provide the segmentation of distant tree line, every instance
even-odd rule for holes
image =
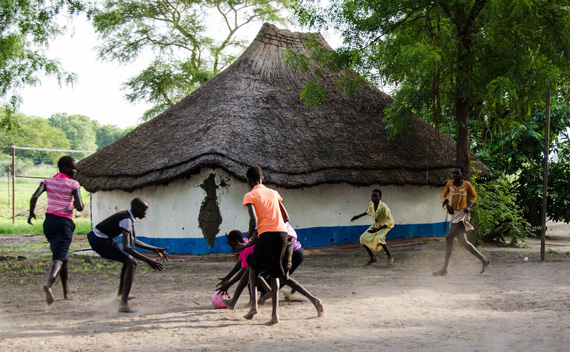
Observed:
[[[116,141],[135,128],[133,127],[122,129],[114,125],[102,125],[84,115],[69,115],[65,113],[55,113],[48,119],[30,116],[15,112],[12,118],[17,127],[7,130],[0,134],[0,145],[2,149],[0,160],[10,159],[12,145],[23,147],[91,151],[96,151]],[[60,157],[67,153],[27,150],[16,150],[17,159],[30,161],[32,165],[45,164],[55,164]],[[90,153],[73,153],[75,160],[80,160]],[[0,117],[7,112],[0,110]]]

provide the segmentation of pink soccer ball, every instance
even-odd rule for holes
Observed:
[[[227,299],[231,299],[230,298],[229,294],[220,291],[216,291],[213,295],[212,297],[212,301],[213,305],[216,309],[220,309],[227,308],[226,304],[222,301],[225,296]]]

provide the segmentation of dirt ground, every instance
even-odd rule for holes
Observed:
[[[305,299],[289,301],[281,294],[279,325],[267,326],[270,316],[270,305],[262,306],[253,320],[243,320],[248,295],[243,295],[236,310],[214,309],[210,300],[218,277],[227,274],[233,265],[231,255],[212,255],[171,260],[163,272],[149,272],[141,262],[135,280],[132,304],[139,311],[134,314],[118,314],[115,297],[120,267],[99,259],[77,254],[71,257],[71,285],[78,289],[72,301],[63,301],[59,282],[53,289],[57,300],[50,306],[46,305],[41,287],[50,261],[45,255],[35,261],[9,259],[0,262],[3,277],[0,286],[0,351],[279,351],[473,351],[569,351],[570,344],[570,225],[550,224],[547,241],[546,262],[540,262],[540,241],[530,239],[526,248],[479,247],[493,262],[486,273],[480,274],[480,263],[456,242],[448,276],[435,278],[430,274],[439,268],[443,260],[444,241],[431,239],[414,243],[388,243],[396,260],[393,268],[386,267],[384,256],[375,266],[363,267],[367,259],[364,251],[356,245],[306,249],[306,261],[293,276],[324,302],[325,315],[318,319],[315,308]],[[37,237],[1,238],[3,247],[11,240],[42,240]],[[7,269],[27,262],[24,272],[15,273]],[[84,241],[84,237],[76,236],[75,241]],[[50,253],[46,244],[44,252]]]

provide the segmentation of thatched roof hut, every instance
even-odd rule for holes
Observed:
[[[89,191],[112,190],[132,191],[146,186],[166,184],[179,178],[187,178],[205,168],[221,168],[238,179],[244,180],[247,167],[258,164],[264,171],[266,183],[285,188],[296,188],[337,183],[346,183],[358,186],[378,185],[426,185],[441,186],[455,164],[455,141],[419,119],[411,117],[408,131],[390,140],[383,120],[383,110],[391,104],[391,98],[370,84],[362,84],[354,95],[349,96],[339,91],[335,82],[338,74],[328,73],[323,80],[329,92],[328,101],[318,106],[307,106],[298,98],[303,86],[315,73],[294,71],[284,60],[288,49],[299,52],[305,51],[304,42],[316,37],[328,48],[320,33],[293,33],[265,23],[258,35],[247,50],[232,65],[174,106],[156,118],[140,126],[118,141],[81,161],[78,167],[80,183]],[[475,167],[486,171],[485,166],[478,162]]]

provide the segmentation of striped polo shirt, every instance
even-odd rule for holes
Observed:
[[[72,219],[73,215],[73,197],[72,192],[80,187],[80,184],[75,180],[63,173],[58,173],[50,179],[42,180],[46,188],[48,202],[46,214],[51,214],[62,217]]]

